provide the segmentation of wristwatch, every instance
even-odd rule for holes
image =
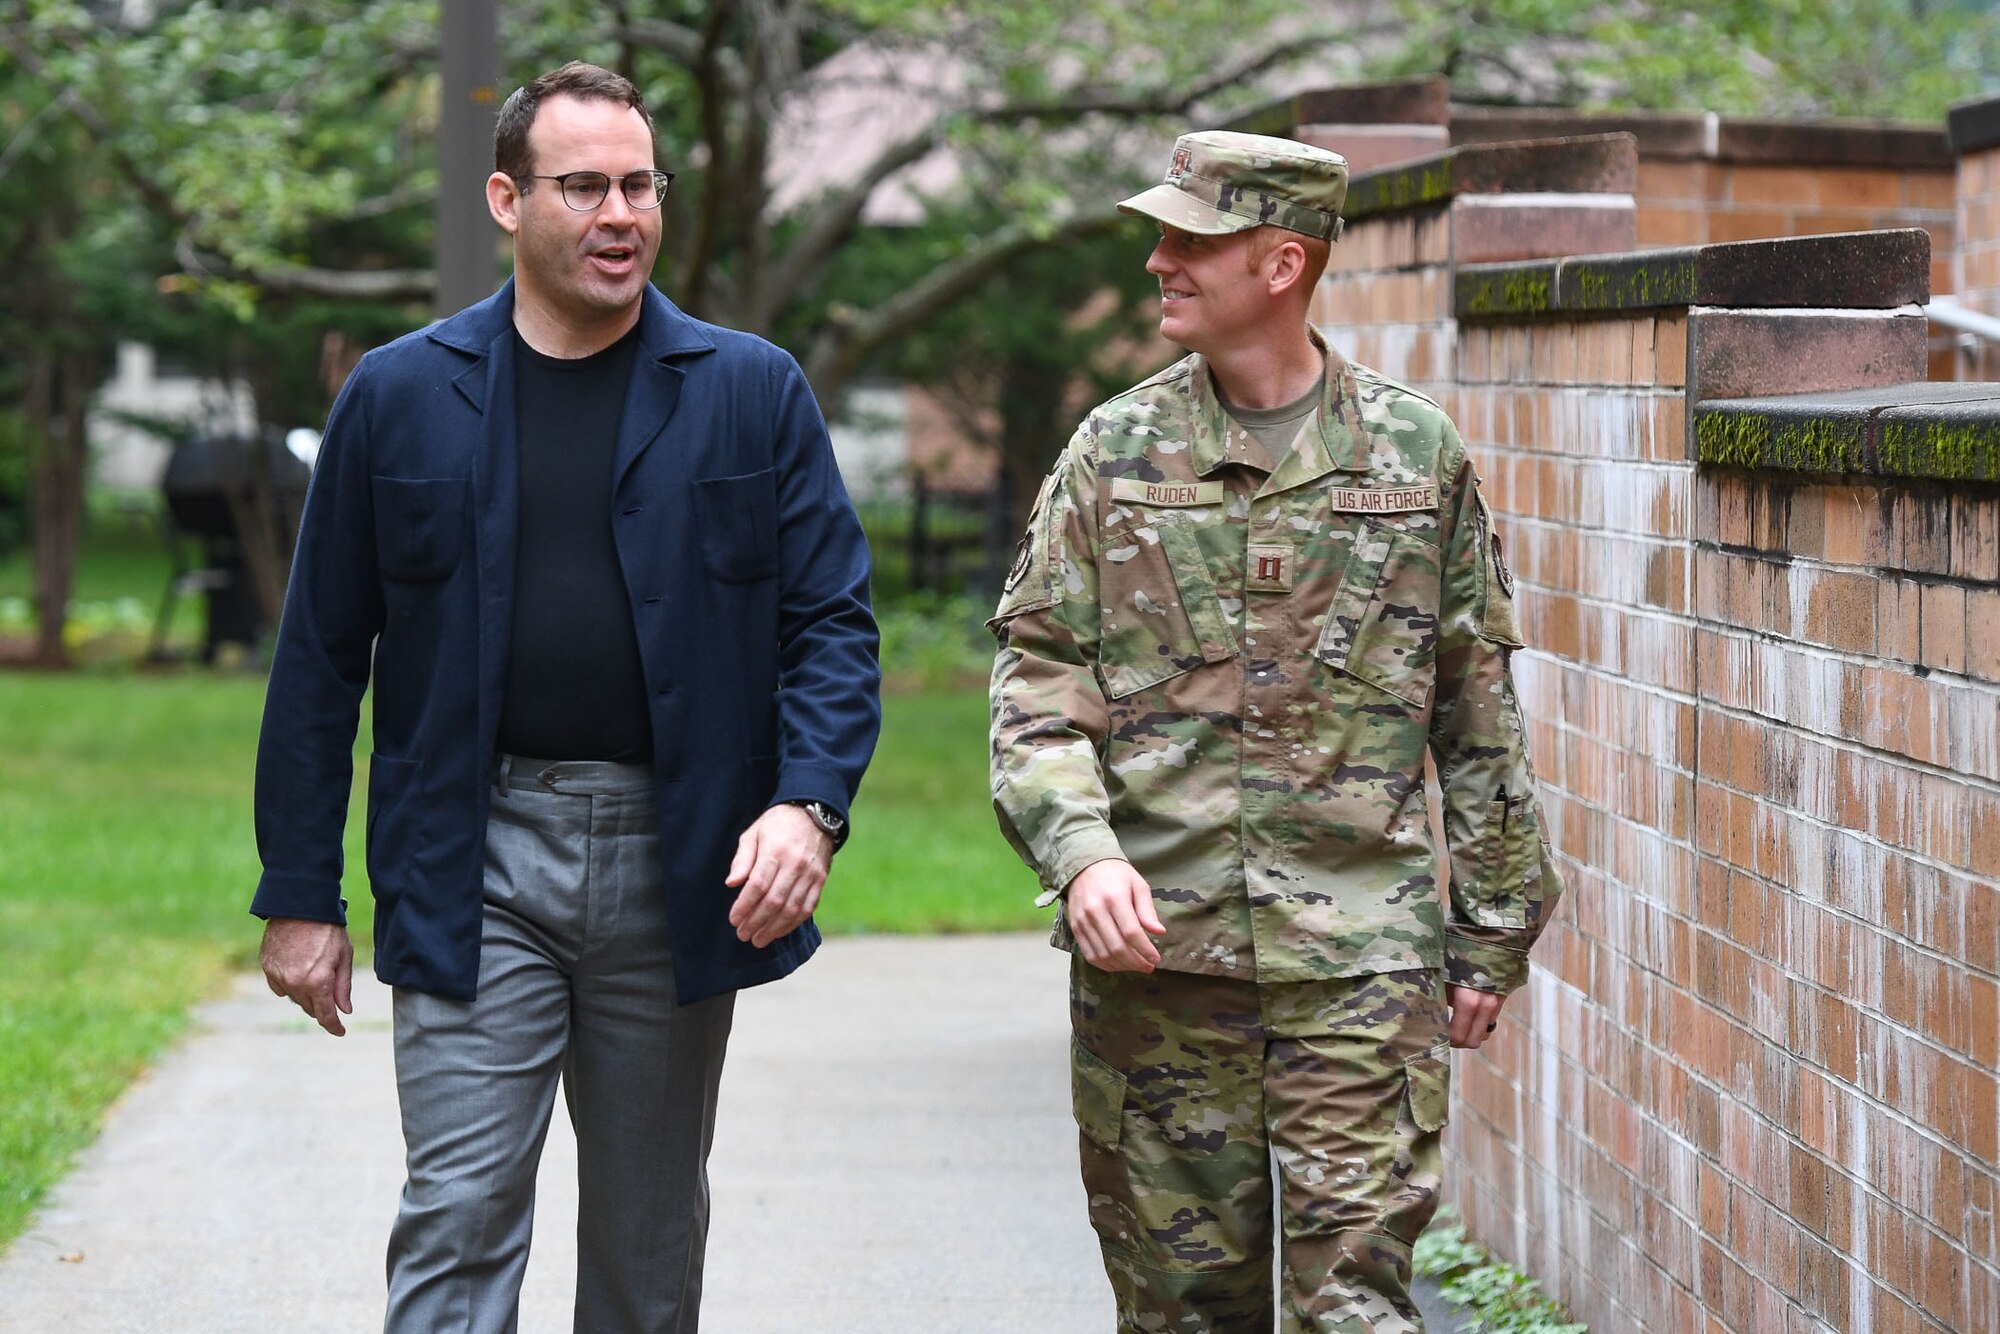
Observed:
[[[802,808],[823,833],[832,838],[836,852],[846,839],[848,828],[847,820],[827,804],[816,800],[795,800],[788,803]]]

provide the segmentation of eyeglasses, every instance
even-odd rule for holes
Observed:
[[[554,180],[559,184],[563,200],[571,210],[590,212],[602,205],[609,193],[611,179],[603,172],[587,170],[555,175],[530,175],[524,179]],[[674,177],[674,173],[660,170],[640,170],[620,178],[620,187],[626,203],[635,210],[650,210],[660,206]]]

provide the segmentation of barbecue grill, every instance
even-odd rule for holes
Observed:
[[[272,627],[257,585],[260,575],[273,581],[272,588],[281,590],[311,471],[287,446],[282,432],[270,430],[257,435],[214,435],[191,438],[172,450],[161,483],[170,521],[167,526],[174,567],[154,628],[154,656],[158,656],[174,606],[181,595],[199,592],[205,597],[207,613],[202,658],[212,664],[221,646],[230,642],[254,648]]]

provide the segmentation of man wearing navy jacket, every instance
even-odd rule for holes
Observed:
[[[811,914],[879,728],[877,637],[867,601],[868,555],[812,396],[794,360],[762,339],[689,319],[649,284],[670,174],[656,170],[652,122],[634,85],[609,71],[573,62],[517,90],[500,111],[488,204],[516,245],[515,278],[492,298],[365,356],[334,405],[311,486],[273,662],[257,767],[256,827],[264,870],[255,898],[267,981],[336,1036],[351,1005],[341,846],[360,699],[375,684],[366,839],[378,975],[395,989],[393,1037],[409,1175],[389,1245],[388,1331],[511,1331],[528,1249],[536,1166],[560,1074],[579,1144],[580,1206],[576,1328],[589,1331],[695,1330],[708,1208],[705,1164],[735,990],[789,974],[818,946]]]

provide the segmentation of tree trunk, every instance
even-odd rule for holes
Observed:
[[[42,349],[33,357],[26,403],[30,440],[29,505],[32,530],[30,558],[33,571],[37,640],[32,662],[39,667],[60,668],[71,665],[63,635],[78,562],[84,506],[84,484],[87,437],[85,425],[92,359],[78,352],[61,355]]]
[[[1066,393],[1073,369],[1066,364],[1056,364],[1027,352],[1017,352],[1003,364],[999,389],[1000,441],[1000,470],[1005,493],[1008,524],[1016,534],[1026,528],[1039,488],[1075,424],[1067,420]]]

